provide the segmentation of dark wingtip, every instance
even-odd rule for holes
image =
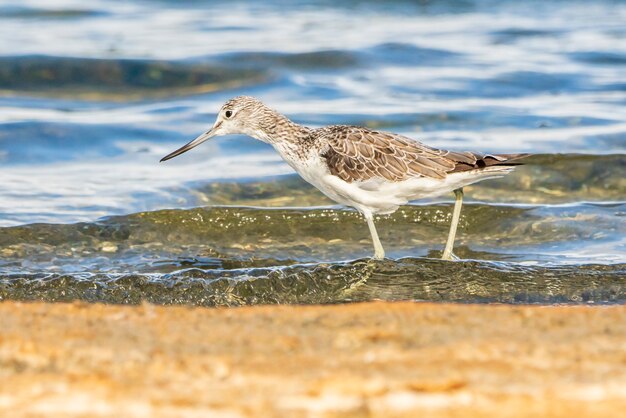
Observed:
[[[479,154],[475,154],[476,158],[476,162],[472,164],[469,164],[463,161],[456,162],[456,165],[452,172],[459,172],[496,166],[515,166],[524,165],[524,162],[518,161],[534,154],[528,153],[520,153],[518,154],[489,154],[485,155]]]

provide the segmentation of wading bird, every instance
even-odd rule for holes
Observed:
[[[385,254],[374,223],[374,214],[391,214],[410,201],[454,192],[456,198],[450,230],[442,258],[450,261],[454,257],[452,251],[461,210],[464,186],[509,173],[526,154],[510,154],[486,155],[473,152],[459,152],[436,149],[404,136],[355,126],[337,125],[313,129],[295,123],[256,99],[248,96],[240,96],[230,100],[223,105],[212,128],[192,141],[166,156],[160,161],[165,161],[184,153],[213,137],[234,134],[244,134],[272,145],[285,161],[305,180],[336,202],[353,207],[363,215],[368,225],[374,247],[374,258],[383,259]]]

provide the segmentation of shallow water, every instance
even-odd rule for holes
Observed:
[[[30,0],[0,4],[0,299],[74,300],[237,305],[255,303],[330,303],[371,299],[525,303],[624,303],[626,268],[626,2],[581,2],[445,1],[430,3],[353,1],[334,6],[333,2],[232,2],[228,4],[99,0],[87,3],[70,0],[47,2]],[[367,262],[372,251],[366,225],[356,212],[335,205],[294,175],[269,146],[245,137],[220,138],[162,165],[157,160],[209,127],[222,101],[239,94],[255,95],[300,123],[315,126],[337,123],[358,124],[405,134],[438,147],[499,152],[539,153],[509,176],[468,187],[456,252],[465,262],[438,262],[450,219],[451,197],[419,202],[377,221],[390,260]]]

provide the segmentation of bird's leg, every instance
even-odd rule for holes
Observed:
[[[457,229],[460,216],[463,198],[463,188],[458,189],[454,190],[455,196],[456,197],[451,224],[447,241],[442,257],[443,260],[452,260],[456,258],[453,254],[453,248]]]
[[[370,213],[364,213],[364,216],[367,222],[372,239],[375,251],[373,258],[376,259],[384,259],[385,252],[379,238],[373,219],[373,215]]]

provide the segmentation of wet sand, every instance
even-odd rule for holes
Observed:
[[[426,413],[428,417],[515,416],[619,416],[626,408],[626,307],[461,305],[382,302],[331,306],[262,306],[226,309],[152,306],[115,306],[95,304],[60,304],[0,302],[0,416],[23,417],[95,417],[275,417],[411,417]]]

